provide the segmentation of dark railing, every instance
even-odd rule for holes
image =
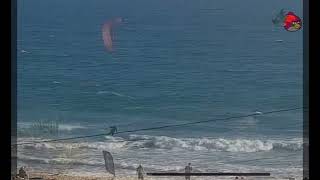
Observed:
[[[184,173],[166,172],[160,172],[158,173],[147,173],[147,175],[152,176],[270,176],[270,173],[230,173],[226,172],[226,173],[221,172],[215,173]]]

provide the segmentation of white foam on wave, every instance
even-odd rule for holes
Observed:
[[[86,129],[86,127],[84,126],[82,126],[78,124],[62,124],[58,123],[58,129],[62,131],[71,131],[77,129]],[[32,126],[36,123],[34,122],[18,122],[18,129],[32,128]]]
[[[127,95],[112,91],[98,91],[97,94],[109,94],[114,95],[120,97],[125,97],[130,99],[134,99],[136,98]]]
[[[184,165],[195,154],[206,156],[207,152],[214,151],[224,154],[224,152],[241,152],[246,154],[246,152],[269,151],[275,149],[288,150],[293,151],[300,148],[302,139],[298,138],[286,139],[274,139],[270,140],[254,139],[228,139],[207,137],[205,138],[176,138],[164,136],[130,135],[127,137],[118,137],[106,136],[105,141],[62,142],[48,143],[40,143],[36,145],[26,145],[19,149],[18,159],[38,167],[40,163],[72,166],[72,170],[79,168],[89,168],[88,171],[96,170],[99,171],[104,169],[104,161],[101,151],[104,150],[110,151],[113,155],[116,169],[119,170],[134,172],[136,167],[141,163],[150,171],[174,171],[178,172],[183,171]],[[259,171],[266,167],[266,171],[276,174],[282,177],[292,174],[298,176],[302,168],[290,167],[283,167],[288,169],[281,169],[271,166],[243,164],[223,163],[214,160],[211,162],[200,162],[191,160],[197,170],[205,172],[208,170],[216,169],[220,171]],[[19,138],[18,141],[24,141],[39,140],[39,138]],[[50,153],[50,157],[45,155]],[[204,153],[197,151],[206,151]]]
[[[85,129],[86,127],[79,125],[64,124],[59,124],[59,130],[67,131],[71,131],[75,129]]]
[[[28,156],[20,154],[19,153],[18,160],[19,161],[32,162],[36,163],[47,164],[66,165],[70,165],[79,166],[83,165],[94,166],[104,166],[104,162],[92,159],[86,158],[70,157],[66,157],[60,156],[62,157],[48,158],[42,157]]]
[[[27,51],[22,49],[21,52],[22,53],[30,53]]]
[[[132,145],[136,147],[152,148],[157,149],[183,149],[195,151],[207,150],[214,151],[239,152],[252,152],[267,151],[281,149],[291,151],[296,151],[302,149],[302,139],[282,140],[270,140],[248,139],[234,139],[212,138],[175,138],[164,136],[158,136],[136,135],[129,136],[129,140],[133,141]]]
[[[296,151],[302,150],[303,146],[303,142],[302,138],[286,139],[281,140],[277,140],[247,139],[243,139],[239,138],[235,139],[213,138],[209,137],[199,138],[177,138],[165,136],[134,135],[131,135],[126,138],[118,137],[106,136],[106,141],[101,141],[73,143],[72,144],[76,144],[80,148],[86,148],[98,150],[113,150],[122,151],[130,149],[157,149],[176,150],[199,151],[210,151],[233,152],[254,152],[269,151],[273,150]],[[35,148],[46,148],[51,149],[59,147],[67,147],[72,143],[59,143],[39,143],[36,145],[31,145]],[[20,140],[18,141],[33,141],[28,139]]]

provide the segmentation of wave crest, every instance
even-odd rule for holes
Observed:
[[[262,140],[240,139],[234,139],[212,138],[175,138],[164,136],[157,136],[135,135],[128,136],[130,140],[134,142],[130,144],[135,147],[157,149],[182,149],[196,151],[206,150],[215,151],[238,152],[257,152],[262,151],[279,150],[296,151],[302,149],[302,140],[297,139],[291,140]]]
[[[199,151],[211,151],[234,152],[249,152],[272,151],[270,150],[279,151],[297,151],[302,150],[303,146],[302,138],[296,139],[269,140],[253,139],[235,139],[213,138],[208,137],[200,138],[176,138],[165,136],[132,135],[125,138],[121,137],[115,137],[107,136],[105,141],[86,142],[74,143],[40,143],[36,145],[27,145],[23,147],[25,148],[48,149],[63,148],[67,149],[70,145],[74,146],[75,145],[80,149],[91,149],[102,150],[123,151],[132,149],[132,150],[141,148],[146,149],[159,149],[176,150]]]

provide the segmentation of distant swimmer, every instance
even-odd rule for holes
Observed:
[[[256,111],[255,114],[264,114],[262,112]]]
[[[283,40],[276,40],[276,42],[283,42]]]
[[[141,163],[136,170],[137,172],[138,178],[139,180],[143,180],[144,178],[144,170],[142,166],[141,167]]]
[[[185,173],[191,173],[192,171],[191,163],[187,163],[189,164],[185,167]],[[186,180],[190,180],[190,175],[186,175],[185,178]]]

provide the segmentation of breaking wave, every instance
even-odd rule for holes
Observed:
[[[50,149],[68,147],[77,145],[76,146],[81,149],[112,150],[117,150],[121,151],[126,150],[143,148],[144,149],[158,149],[175,150],[198,151],[210,151],[233,152],[249,152],[272,151],[270,150],[279,151],[297,151],[302,150],[303,146],[302,138],[275,140],[247,139],[235,139],[213,138],[208,137],[206,138],[176,138],[164,136],[133,135],[131,135],[125,138],[121,137],[115,137],[107,136],[105,141],[101,141],[72,143],[40,143],[36,145],[26,145],[25,147],[41,149],[46,148]]]
[[[223,152],[235,152],[246,153],[240,157],[248,157],[247,152],[286,151],[290,152],[295,151],[302,150],[302,138],[284,139],[237,139],[215,138],[210,137],[202,138],[176,138],[164,136],[134,135],[130,135],[126,137],[116,137],[108,136],[98,141],[91,141],[85,140],[70,142],[57,142],[51,143],[47,142],[18,146],[18,162],[43,169],[64,169],[68,172],[73,172],[76,168],[85,169],[85,172],[102,172],[105,170],[103,157],[101,151],[106,150],[112,152],[114,158],[115,166],[121,173],[134,172],[136,167],[141,163],[145,165],[145,169],[149,171],[172,171],[179,172],[184,170],[184,164],[190,161],[189,158],[195,154],[201,156],[213,151],[228,154]],[[240,168],[251,168],[257,166],[249,166],[246,162],[234,165],[229,162],[222,162],[219,159],[210,161],[211,165],[206,162],[194,162],[200,166],[194,168],[195,171],[204,172],[208,170],[212,171],[212,165],[220,170],[223,169],[235,171]],[[17,143],[45,140],[50,139],[30,138],[19,138]],[[270,169],[273,173],[278,168]],[[292,170],[291,175],[298,170]],[[254,159],[255,156],[253,152],[253,157],[248,159]],[[167,161],[168,155],[171,160]],[[259,168],[264,168],[264,166],[259,166]]]
[[[86,129],[86,127],[80,125],[74,124],[62,124],[57,122],[58,126],[58,129],[61,131],[71,131],[77,129]],[[37,123],[35,122],[20,122],[16,125],[18,125],[18,129],[32,129],[32,126]],[[53,120],[52,123],[55,123]],[[50,121],[49,123],[51,123]]]
[[[128,137],[130,141],[137,141],[132,143],[136,147],[158,149],[182,149],[195,151],[204,150],[220,151],[231,152],[256,152],[263,151],[278,150],[297,151],[302,149],[302,139],[280,140],[265,140],[243,139],[234,139],[212,138],[175,138],[164,136],[158,136],[136,135],[132,135]]]

